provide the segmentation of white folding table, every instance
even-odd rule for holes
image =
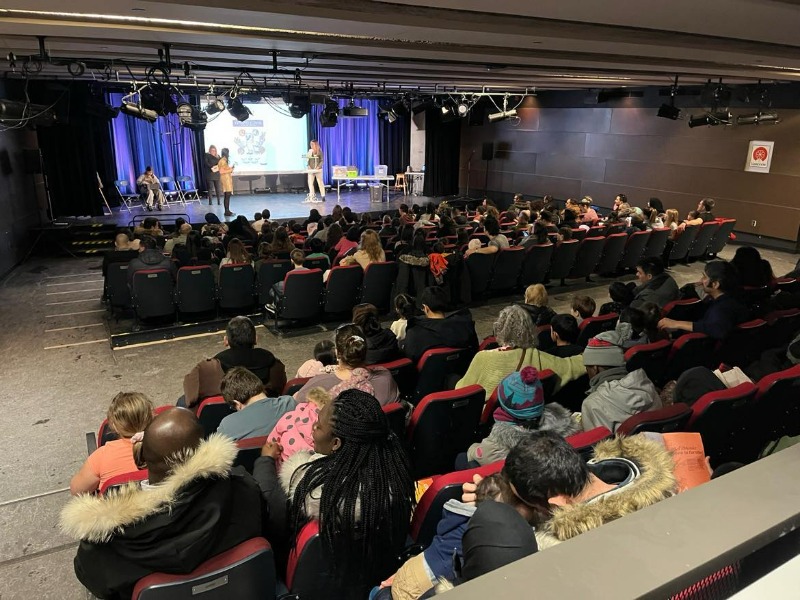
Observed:
[[[363,176],[351,177],[333,177],[332,181],[336,183],[337,195],[337,203],[340,198],[340,189],[342,185],[348,182],[364,181],[363,182],[377,181],[381,186],[386,188],[386,201],[389,202],[389,184],[394,181],[395,177],[392,175],[387,175],[383,176],[379,175],[361,175]]]

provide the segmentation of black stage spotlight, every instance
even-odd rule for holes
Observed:
[[[242,102],[238,97],[228,99],[227,106],[228,112],[238,121],[242,122],[247,120],[251,114],[251,112]]]
[[[205,112],[209,115],[213,115],[225,110],[225,106],[223,102],[219,98],[211,99],[205,108]]]
[[[736,122],[737,125],[747,125],[772,124],[776,124],[780,122],[779,116],[775,113],[768,113],[758,112],[758,113],[746,115],[741,115],[737,117]]]
[[[133,117],[143,119],[153,123],[157,120],[158,116],[157,112],[151,109],[145,108],[140,105],[129,102],[122,102],[120,108],[120,112]]]
[[[732,116],[730,112],[724,111],[726,112],[718,112],[712,113],[710,112],[700,116],[689,116],[688,125],[691,128],[702,126],[732,125]]]
[[[190,104],[185,102],[184,102],[177,105],[177,112],[181,125],[195,131],[201,131],[205,129],[208,118],[206,114]]]
[[[349,105],[342,109],[342,117],[365,117],[369,115],[369,111],[368,108],[356,106],[354,101],[355,100],[351,99]]]
[[[682,110],[670,104],[662,104],[658,111],[657,116],[673,120],[677,120],[680,116]]]
[[[292,117],[299,119],[310,113],[310,98],[306,95],[298,95],[293,97],[289,105],[289,111]]]
[[[320,125],[323,127],[332,127],[336,126],[338,122],[339,108],[338,103],[331,99],[325,99],[325,106],[323,110],[320,114]]]

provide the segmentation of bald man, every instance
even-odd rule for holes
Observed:
[[[102,273],[105,278],[108,268],[111,263],[127,263],[138,256],[139,244],[138,240],[132,242],[128,234],[124,232],[121,232],[116,235],[114,249],[107,252],[104,257],[102,267]]]
[[[188,223],[183,223],[179,228],[178,235],[167,240],[164,247],[164,254],[170,254],[176,244],[186,244],[189,233],[192,231],[192,226]]]
[[[140,486],[130,484],[118,492],[102,496],[81,495],[70,501],[61,514],[61,528],[66,534],[81,540],[74,562],[76,577],[98,598],[130,599],[137,580],[154,572],[182,574],[189,573],[206,560],[250,538],[262,536],[263,508],[261,493],[253,478],[241,469],[231,470],[237,451],[235,443],[219,434],[203,440],[204,430],[192,411],[173,407],[155,417],[146,429],[141,443],[134,444],[134,457],[138,466],[148,469],[148,479]]]

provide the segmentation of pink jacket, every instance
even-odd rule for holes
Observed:
[[[318,408],[312,402],[305,402],[297,405],[297,407],[284,415],[278,422],[268,436],[269,442],[278,442],[284,447],[279,461],[285,460],[300,450],[313,451],[312,429],[318,418]]]

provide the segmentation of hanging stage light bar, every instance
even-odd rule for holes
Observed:
[[[140,118],[153,123],[157,120],[158,116],[157,112],[153,110],[145,108],[140,105],[129,102],[122,102],[120,108],[120,112],[136,118]]]

